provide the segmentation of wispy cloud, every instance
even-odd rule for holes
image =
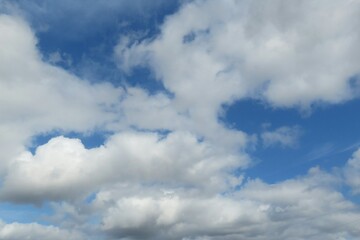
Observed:
[[[300,136],[301,136],[301,131],[300,127],[296,126],[291,127],[285,126],[284,126],[271,131],[264,131],[260,136],[262,140],[264,147],[272,147],[278,145],[282,147],[295,147],[298,145]]]

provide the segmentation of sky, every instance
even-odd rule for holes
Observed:
[[[31,239],[42,240],[250,240],[356,240],[360,237],[360,0],[271,0],[106,0],[51,1],[41,0],[0,0],[0,239],[9,240]]]

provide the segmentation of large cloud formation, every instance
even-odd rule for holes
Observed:
[[[290,1],[278,0],[269,2],[265,1],[246,1],[228,0],[226,1],[196,1],[181,8],[179,12],[167,18],[161,29],[161,34],[154,40],[134,42],[124,38],[117,48],[120,66],[125,70],[136,64],[148,64],[169,90],[173,92],[186,106],[195,104],[203,108],[209,105],[216,107],[221,103],[243,97],[261,98],[275,106],[294,106],[308,107],[314,102],[321,101],[335,103],[350,99],[355,96],[349,78],[356,76],[360,71],[358,63],[360,54],[357,45],[360,35],[357,29],[359,20],[359,7],[357,1]],[[202,94],[197,93],[202,88]]]
[[[28,203],[38,205],[50,202],[54,211],[49,218],[53,226],[47,226],[36,223],[0,223],[0,239],[178,239],[188,240],[245,239],[262,240],[315,239],[352,240],[360,235],[360,208],[341,191],[344,185],[351,188],[354,195],[359,193],[360,156],[358,150],[342,168],[327,172],[315,167],[303,176],[270,185],[260,179],[246,179],[246,168],[251,166],[251,158],[246,151],[248,144],[256,144],[256,136],[250,136],[242,131],[228,128],[219,120],[223,105],[244,98],[260,99],[275,107],[297,107],[308,110],[317,102],[338,103],[357,97],[360,56],[358,51],[360,3],[351,0],[313,1],[251,1],[243,0],[207,1],[185,1],[179,10],[165,20],[157,37],[140,41],[124,35],[115,49],[116,58],[121,69],[128,72],[138,65],[149,67],[168,92],[152,94],[141,88],[117,88],[105,82],[93,84],[45,61],[36,46],[36,38],[28,23],[18,17],[0,14],[0,113],[1,179],[0,200],[21,204]],[[111,132],[105,143],[93,148],[86,148],[80,139],[57,136],[30,152],[31,140],[37,135],[54,131],[88,133],[98,130]],[[295,146],[300,130],[284,126],[272,132],[265,132],[259,136],[265,146]]]

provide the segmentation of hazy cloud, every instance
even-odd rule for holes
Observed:
[[[293,147],[297,146],[299,138],[301,134],[301,129],[297,126],[292,127],[284,126],[279,128],[278,128],[273,131],[268,131],[268,130],[261,133],[261,137],[264,147],[269,147],[279,145],[283,147]]]

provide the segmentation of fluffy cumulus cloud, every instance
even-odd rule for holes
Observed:
[[[314,102],[323,102],[338,103],[354,97],[354,91],[351,87],[350,78],[359,74],[359,55],[357,45],[360,35],[356,24],[359,20],[359,2],[350,0],[316,1],[303,1],[291,2],[283,0],[268,1],[244,1],[229,0],[225,1],[194,1],[184,6],[175,14],[169,17],[161,28],[161,34],[157,38],[138,42],[123,38],[117,48],[120,66],[125,70],[136,64],[148,64],[169,90],[174,92],[182,107],[200,107],[203,114],[212,112],[222,103],[246,96],[262,99],[275,106],[300,106],[307,109]],[[205,108],[207,102],[213,109]]]
[[[36,203],[46,200],[69,200],[84,197],[93,191],[97,191],[102,185],[117,182],[132,184],[158,184],[164,187],[187,187],[214,193],[226,190],[228,186],[235,187],[239,182],[230,174],[233,169],[246,166],[248,159],[244,156],[240,156],[223,152],[204,141],[200,141],[194,136],[188,133],[177,132],[164,136],[153,133],[140,133],[131,132],[117,134],[111,137],[105,145],[98,148],[86,149],[80,140],[61,137],[53,138],[45,145],[38,147],[34,155],[26,151],[10,164],[8,174],[4,179],[3,187],[0,191],[0,198],[17,202],[31,202]]]
[[[321,238],[332,239],[353,239],[360,234],[360,228],[354,222],[360,221],[360,216],[357,206],[345,199],[333,186],[340,182],[337,178],[314,167],[305,177],[274,184],[267,184],[259,180],[252,180],[244,184],[240,190],[229,194],[210,197],[202,197],[180,191],[166,192],[161,193],[155,192],[136,193],[132,196],[123,196],[123,190],[102,191],[97,196],[95,203],[96,207],[106,209],[103,219],[103,229],[111,234],[114,238],[145,239],[272,239],[317,239]]]
[[[295,147],[301,132],[298,126],[266,130],[255,137],[228,127],[219,118],[224,106],[245,98],[261,99],[274,107],[297,107],[308,109],[317,102],[338,103],[356,97],[358,84],[352,81],[360,70],[360,55],[358,51],[360,3],[352,0],[287,1],[283,0],[267,1],[234,0],[214,1],[185,1],[177,12],[169,16],[159,28],[159,35],[141,41],[129,36],[122,36],[115,49],[116,61],[122,71],[131,72],[134,67],[149,67],[157,79],[163,83],[166,91],[153,94],[140,87],[119,88],[104,82],[92,83],[46,61],[38,49],[35,33],[22,18],[0,14],[0,162],[1,183],[0,200],[18,204],[49,204],[53,211],[46,217],[52,225],[42,225],[38,223],[0,223],[0,239],[116,239],[233,240],[242,239],[265,240],[289,240],[306,239],[355,240],[360,234],[360,208],[342,192],[344,186],[351,187],[353,194],[359,194],[360,154],[359,149],[347,163],[335,171],[324,171],[316,166],[301,176],[272,184],[246,177],[246,169],[251,166],[251,157],[247,147],[258,140],[266,147]],[[98,130],[109,133],[104,143],[92,148],[86,147],[80,139],[61,136],[53,137],[47,142],[29,148],[32,138],[39,134],[55,132],[93,133]],[[105,7],[114,8],[121,6],[110,0]],[[51,6],[73,5],[68,0]],[[32,6],[24,4],[23,11]],[[95,1],[91,1],[93,7],[99,4]]]

